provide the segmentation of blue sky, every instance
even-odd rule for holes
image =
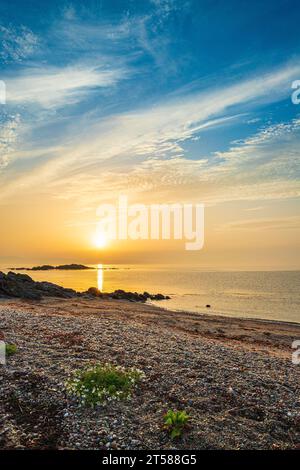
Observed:
[[[212,206],[230,203],[247,205],[246,209],[267,208],[259,213],[260,221],[269,219],[269,203],[277,200],[278,214],[272,216],[275,226],[289,222],[294,226],[297,215],[295,201],[299,194],[299,163],[300,107],[291,103],[291,83],[300,77],[299,3],[295,1],[266,1],[142,0],[66,2],[60,1],[0,1],[0,79],[6,83],[8,103],[0,108],[0,178],[2,204],[9,204],[18,199],[40,197],[51,205],[54,200],[66,201],[65,218],[72,221],[78,214],[87,213],[86,221],[92,219],[97,204],[125,191],[129,192],[135,199],[152,202],[171,202],[180,196],[181,200],[202,201]],[[249,223],[249,214],[236,205],[236,221],[232,215],[222,224]]]

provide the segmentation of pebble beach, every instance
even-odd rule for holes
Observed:
[[[295,449],[300,447],[300,366],[292,363],[292,341],[300,338],[300,324],[220,317],[206,314],[167,311],[148,304],[109,299],[69,299],[45,298],[41,300],[7,299],[1,298],[0,303],[0,334],[2,340],[16,344],[17,353],[7,358],[7,365],[0,365],[0,448],[6,449]],[[105,363],[138,368],[146,375],[129,400],[107,403],[93,408],[83,405],[66,392],[65,382],[73,372],[86,366]],[[169,409],[184,409],[190,416],[189,425],[180,439],[172,440],[163,428],[163,416]]]

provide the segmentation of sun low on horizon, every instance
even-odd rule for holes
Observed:
[[[46,3],[49,14],[45,16],[37,0],[33,0],[27,9],[26,2],[13,0],[0,10],[0,203],[1,219],[0,242],[2,263],[39,259],[84,260],[97,263],[100,251],[106,262],[154,262],[194,264],[216,267],[271,266],[277,269],[294,269],[300,267],[299,168],[300,126],[297,84],[300,80],[300,46],[298,17],[289,0],[275,2],[248,2],[242,10],[238,1],[218,2],[191,0],[87,1],[85,8],[80,1]],[[127,194],[132,204],[205,203],[205,248],[191,254],[182,249],[182,244],[163,241],[117,240],[93,229],[98,224],[97,207],[101,204],[115,204],[119,194]],[[289,35],[278,34],[279,17],[282,27]]]
[[[107,235],[103,232],[96,231],[93,235],[92,237],[91,244],[94,247],[98,249],[105,249],[108,245],[108,239]]]
[[[0,0],[0,454],[3,464],[30,464],[78,464],[96,470],[109,464],[137,470],[144,465],[203,465],[205,460],[230,467],[267,463],[287,466],[287,452],[300,448],[300,0]]]

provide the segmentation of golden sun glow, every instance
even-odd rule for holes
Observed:
[[[94,236],[93,239],[93,245],[97,248],[104,248],[107,244],[108,241],[106,235],[102,232],[97,231]]]

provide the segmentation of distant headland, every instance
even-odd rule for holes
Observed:
[[[28,267],[18,267],[8,268],[14,271],[38,271],[59,270],[81,270],[96,269],[93,267],[91,267],[79,264],[73,264],[75,263],[71,264],[60,265],[56,266],[48,265],[35,266],[30,268]]]

